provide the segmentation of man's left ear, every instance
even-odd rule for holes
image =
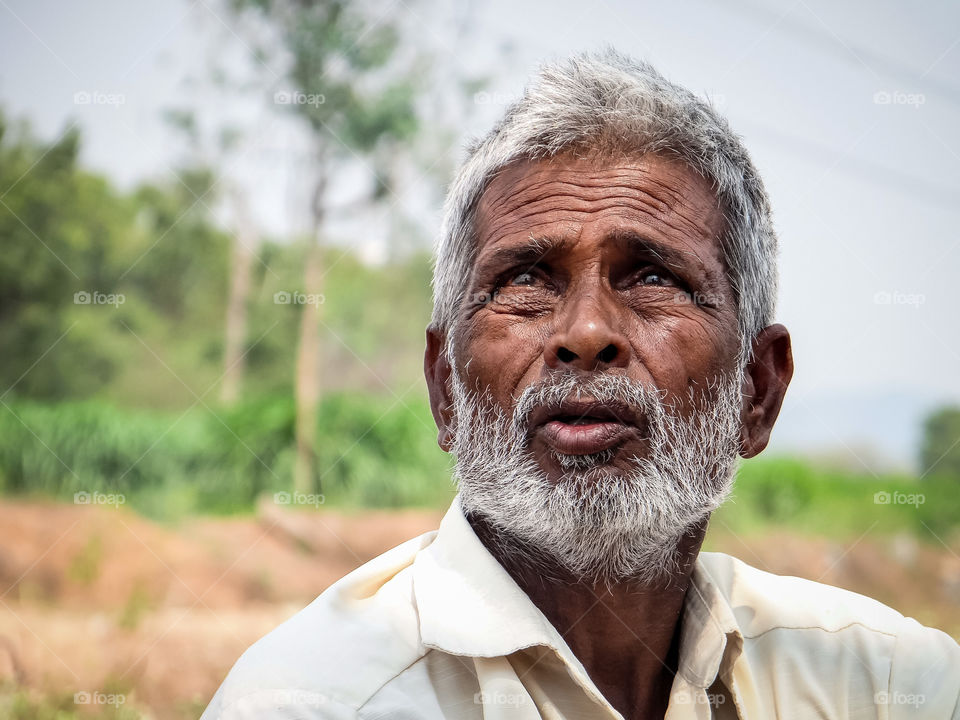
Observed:
[[[746,368],[743,389],[743,406],[741,414],[741,455],[748,459],[758,454],[767,446],[771,432],[780,410],[785,393],[793,374],[793,363],[790,336],[786,328],[780,324],[774,324],[761,331],[752,342],[752,356]]]

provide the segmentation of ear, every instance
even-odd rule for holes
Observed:
[[[438,444],[446,453],[451,451],[453,439],[453,420],[452,403],[449,390],[451,367],[445,351],[445,336],[432,325],[426,328],[426,348],[424,358],[424,370],[431,408],[438,431]]]
[[[771,432],[780,410],[785,393],[793,374],[793,363],[790,336],[784,325],[776,324],[766,328],[757,335],[753,342],[751,358],[746,368],[743,390],[743,407],[741,417],[741,455],[748,459],[758,454],[767,446]]]

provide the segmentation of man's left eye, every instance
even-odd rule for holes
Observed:
[[[677,284],[673,278],[669,275],[651,268],[647,270],[642,271],[636,276],[638,284],[658,286],[673,286]]]
[[[528,272],[522,272],[513,276],[509,280],[508,285],[523,286],[532,285],[536,280],[532,273]]]

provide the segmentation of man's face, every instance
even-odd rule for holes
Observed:
[[[563,373],[618,375],[656,391],[683,416],[695,411],[690,400],[724,373],[734,372],[739,344],[735,303],[718,241],[724,222],[710,185],[685,165],[654,154],[635,159],[560,158],[515,164],[491,182],[477,207],[478,254],[456,325],[454,365],[468,390],[486,390],[497,407],[508,415],[526,388]],[[584,456],[602,459],[609,473],[628,472],[632,458],[648,455],[644,417],[612,402],[597,406],[586,399],[581,403],[533,410],[529,418],[529,451],[545,475],[554,481],[570,468],[569,459]]]

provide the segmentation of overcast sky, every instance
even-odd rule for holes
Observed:
[[[955,305],[960,256],[960,3],[830,2],[826,0],[645,3],[555,1],[548,3],[493,2],[458,4],[403,1],[381,6],[401,15],[419,36],[418,44],[436,54],[438,66],[491,77],[491,85],[460,117],[464,136],[487,130],[539,61],[609,44],[653,63],[668,77],[714,99],[749,147],[771,194],[782,249],[779,318],[793,334],[796,374],[774,441],[776,447],[833,447],[865,458],[864,444],[900,463],[912,460],[919,416],[934,403],[960,399],[960,323]],[[163,178],[183,153],[160,118],[162,108],[191,103],[211,122],[237,111],[255,127],[256,140],[235,166],[237,174],[258,179],[253,211],[262,227],[280,233],[301,227],[302,141],[292,123],[233,99],[189,90],[183,78],[202,71],[212,51],[226,63],[241,64],[247,55],[214,3],[157,0],[60,3],[38,0],[0,0],[0,101],[9,113],[28,117],[42,136],[53,139],[75,120],[84,132],[84,161],[126,187],[142,178]],[[412,187],[409,203],[427,203],[424,224],[435,235],[438,208],[434,199]],[[383,237],[371,237],[367,256],[382,254]]]

